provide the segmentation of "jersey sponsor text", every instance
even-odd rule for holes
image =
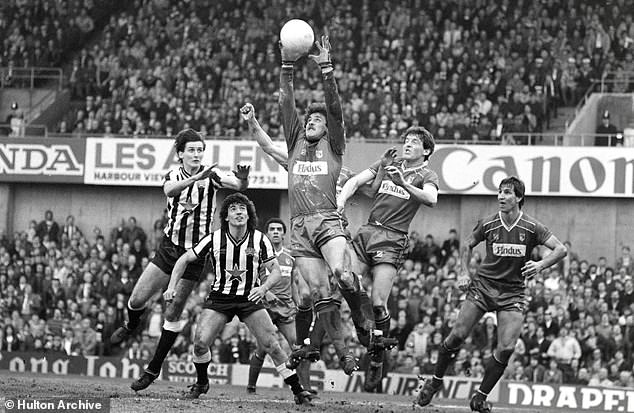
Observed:
[[[525,257],[526,251],[526,245],[519,244],[503,243],[493,243],[492,246],[493,254],[497,256],[504,257]]]
[[[399,198],[407,200],[410,199],[410,194],[406,190],[399,186],[388,180],[383,180],[380,188],[379,193],[395,196]]]
[[[328,175],[328,163],[325,161],[317,161],[313,162],[307,161],[296,161],[293,167],[293,173],[297,175]]]

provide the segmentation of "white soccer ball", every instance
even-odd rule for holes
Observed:
[[[308,52],[314,43],[314,32],[310,25],[301,19],[292,19],[285,23],[280,32],[280,40],[285,50],[291,55],[298,57]]]

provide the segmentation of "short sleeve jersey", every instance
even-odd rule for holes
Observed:
[[[534,247],[544,244],[552,234],[548,228],[535,219],[521,212],[515,222],[508,227],[502,220],[500,212],[479,221],[473,231],[473,236],[476,242],[486,241],[486,255],[477,273],[481,277],[503,282],[519,287],[524,285],[524,278],[521,273],[521,269],[528,260]]]
[[[281,276],[281,280],[270,288],[270,292],[277,297],[281,299],[291,299],[291,290],[292,280],[291,275],[295,260],[288,249],[283,248],[279,251],[274,251],[280,268]],[[268,273],[264,271],[261,277],[261,282],[264,283],[268,277]]]
[[[420,205],[417,201],[412,198],[410,193],[400,186],[395,184],[386,176],[381,183],[380,187],[372,205],[370,216],[368,222],[371,224],[377,224],[402,233],[408,233],[410,224],[414,217]],[[427,162],[420,166],[415,168],[405,168],[403,160],[394,165],[400,169],[406,182],[411,184],[418,188],[422,189],[425,185],[430,184],[438,188],[439,183],[437,174],[427,167]],[[375,174],[379,171],[380,161],[376,161],[370,168]]]
[[[257,230],[247,232],[241,240],[235,240],[227,230],[219,229],[205,237],[192,249],[197,257],[204,257],[209,254],[215,273],[215,278],[211,288],[211,293],[220,294],[235,297],[247,298],[251,290],[260,285],[259,273],[262,265],[276,258],[272,244],[265,234]]]

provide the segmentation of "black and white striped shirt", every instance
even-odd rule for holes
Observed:
[[[207,179],[198,181],[183,190],[177,196],[167,197],[168,222],[164,230],[165,235],[169,238],[172,243],[186,249],[192,248],[203,237],[211,231],[216,204],[216,192],[221,186],[220,182],[214,180],[212,175]],[[171,170],[165,175],[164,182],[171,181],[181,181],[192,176],[181,166]]]
[[[209,254],[215,273],[215,278],[210,290],[212,294],[219,294],[234,297],[247,297],[252,289],[260,285],[259,275],[261,266],[276,258],[272,244],[265,234],[257,230],[248,231],[242,239],[236,241],[227,230],[219,229],[206,236],[192,249],[198,257],[204,257]]]

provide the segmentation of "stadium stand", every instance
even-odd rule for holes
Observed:
[[[98,230],[86,236],[69,215],[64,225],[57,224],[51,212],[38,224],[34,219],[27,230],[0,236],[0,351],[35,351],[90,355],[113,355],[122,353],[135,359],[148,358],[156,342],[153,338],[162,323],[161,302],[157,302],[148,316],[143,331],[124,349],[110,347],[108,339],[115,326],[121,323],[124,308],[135,281],[148,261],[145,232],[131,219],[112,228],[109,240]],[[517,346],[506,377],[533,382],[556,382],[610,386],[634,386],[633,368],[634,318],[634,285],[632,278],[634,259],[628,246],[624,246],[620,257],[578,257],[570,246],[571,254],[558,266],[537,276],[529,283],[530,301],[523,335]],[[453,326],[463,295],[454,285],[460,268],[459,243],[453,230],[440,246],[429,235],[422,239],[414,231],[407,260],[400,269],[388,304],[393,317],[391,334],[399,339],[399,346],[390,352],[388,364],[393,371],[424,374],[433,370],[441,340]],[[457,357],[449,373],[458,376],[482,377],[484,364],[496,344],[496,325],[493,316],[485,316]],[[222,363],[246,363],[255,343],[248,330],[238,323],[231,323],[213,345],[213,359]],[[203,282],[197,294],[191,296],[186,306],[187,325],[170,355],[172,359],[188,360],[191,354],[192,328],[207,291]],[[348,310],[344,308],[343,319],[349,333],[346,339],[354,353],[363,360],[364,354],[357,340]],[[323,368],[339,368],[332,344],[325,342],[322,347],[322,359],[318,364]],[[481,260],[477,253],[468,267],[473,272]]]
[[[469,1],[459,2],[419,1],[392,3],[346,0],[318,10],[306,2],[287,2],[292,14],[309,20],[318,33],[329,33],[335,46],[334,55],[350,138],[355,139],[389,139],[413,124],[426,125],[439,140],[502,143],[525,143],[520,139],[503,138],[508,134],[545,132],[561,106],[574,106],[596,80],[608,80],[609,90],[632,91],[634,28],[627,1],[600,8],[590,1],[570,2],[503,2],[498,4]],[[112,17],[99,42],[81,51],[81,56],[96,62],[89,78],[71,75],[71,85],[85,104],[59,128],[62,132],[148,135],[168,135],[187,126],[203,131],[209,137],[239,137],[244,131],[237,115],[237,108],[249,99],[259,112],[269,114],[265,128],[273,136],[279,136],[275,93],[279,68],[276,41],[282,18],[266,1],[255,2],[248,8],[241,8],[231,1],[196,7],[197,3],[144,1],[134,14],[127,12]],[[307,75],[310,68],[304,65],[296,84],[300,108],[320,97],[316,77]]]

